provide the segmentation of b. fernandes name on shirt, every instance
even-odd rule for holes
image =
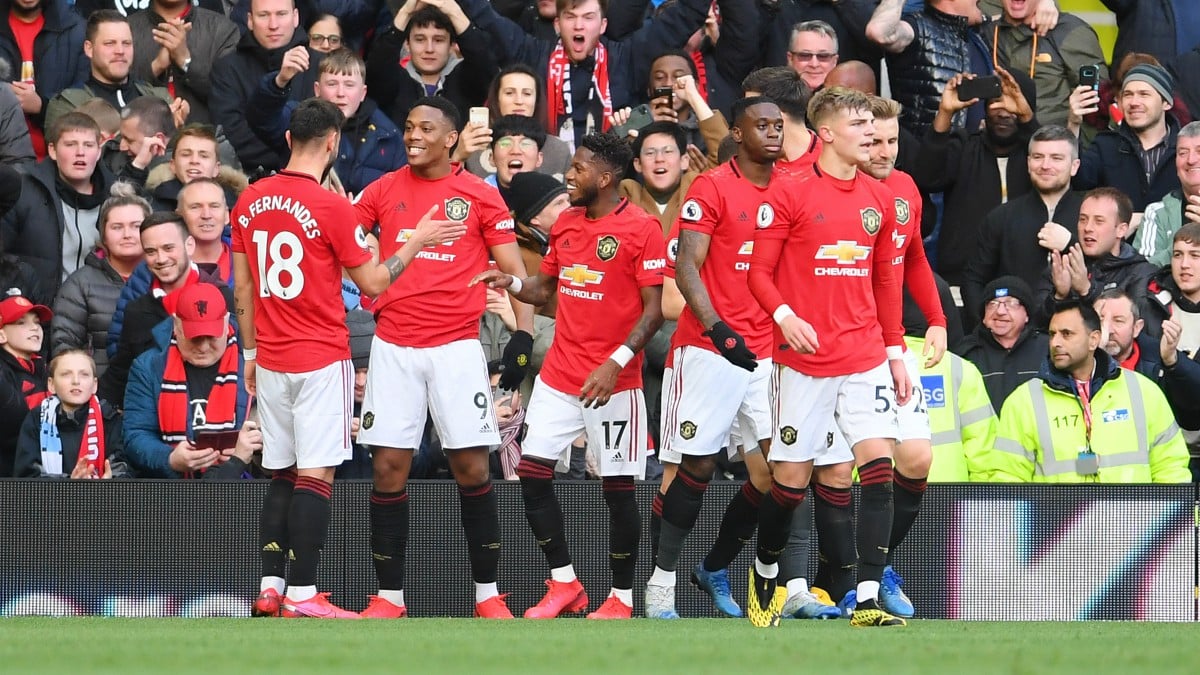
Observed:
[[[244,228],[249,226],[250,219],[269,211],[280,211],[292,216],[304,230],[308,239],[313,239],[321,235],[320,227],[309,209],[302,203],[289,197],[278,195],[268,195],[260,198],[250,203],[247,209],[250,218],[244,215],[239,217],[239,225]]]

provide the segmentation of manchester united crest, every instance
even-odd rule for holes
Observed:
[[[454,221],[465,221],[468,217],[471,205],[469,201],[462,197],[456,196],[444,202],[444,210],[447,219]]]
[[[691,440],[695,435],[697,431],[697,425],[690,421],[683,421],[680,426],[680,436],[686,440]]]
[[[362,417],[361,421],[361,425],[362,429],[367,430],[371,429],[373,425],[374,420],[374,416],[373,412],[367,411]]]
[[[791,426],[783,426],[779,432],[781,441],[787,445],[791,445],[795,443],[797,439],[797,432],[795,428]]]
[[[880,229],[882,221],[882,216],[879,210],[873,207],[870,207],[860,210],[861,220],[864,230],[870,235],[875,235]]]
[[[910,211],[908,202],[904,199],[896,196],[895,201],[895,209],[897,222],[901,225],[905,225],[908,223],[910,216]]]
[[[619,245],[618,239],[612,235],[605,235],[598,240],[597,245],[596,254],[599,259],[606,262],[612,260],[616,255]]]

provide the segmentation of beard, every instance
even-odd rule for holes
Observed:
[[[585,188],[577,186],[581,193],[579,200],[571,199],[571,206],[589,206],[597,201],[599,194],[599,189],[597,185],[592,185]]]

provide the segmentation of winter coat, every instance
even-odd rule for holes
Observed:
[[[119,111],[124,107],[120,104],[122,100],[127,104],[138,97],[151,96],[170,102],[170,96],[167,89],[145,81],[131,79],[123,85],[111,90],[97,83],[89,77],[82,85],[63,90],[49,102],[44,110],[45,116],[45,129],[49,129],[59,117],[76,109],[93,98],[103,98]],[[116,94],[118,90],[122,93],[119,99]]]
[[[988,395],[994,410],[1001,409],[1006,398],[1023,383],[1037,375],[1042,364],[1049,352],[1049,338],[1044,334],[1038,332],[1030,321],[1011,349],[1007,349],[998,343],[986,326],[980,325],[964,339],[959,349],[960,356],[972,362],[983,376]]]
[[[192,9],[184,20],[190,27],[186,40],[192,58],[186,73],[172,62],[159,77],[155,77],[151,64],[159,52],[159,48],[153,37],[153,29],[165,20],[150,7],[134,13],[128,19],[134,38],[134,59],[132,77],[166,87],[169,80],[173,80],[175,95],[187,101],[190,107],[188,121],[206,123],[211,121],[208,104],[212,91],[210,76],[214,62],[234,50],[241,36],[237,26],[222,13],[196,7]]]
[[[1089,147],[1081,153],[1079,169],[1072,180],[1072,187],[1077,190],[1088,190],[1098,187],[1105,186],[1117,188],[1132,200],[1134,212],[1143,212],[1149,204],[1162,200],[1168,192],[1181,188],[1174,162],[1177,135],[1180,127],[1175,117],[1168,112],[1164,114],[1167,125],[1166,150],[1148,182],[1136,149],[1142,143],[1124,121],[1114,130],[1100,132]]]
[[[152,207],[156,211],[176,211],[178,196],[184,185],[175,176],[168,164],[162,164],[150,170],[144,183],[144,192],[149,199]],[[248,178],[240,171],[222,163],[215,179],[224,190],[227,207],[232,210],[239,195],[248,185]]]
[[[25,417],[17,443],[14,467],[14,478],[69,477],[77,462],[88,414],[88,406],[84,405],[71,415],[65,414],[60,410],[57,417],[57,425],[61,443],[62,475],[46,474],[41,454],[41,416],[36,409]],[[125,460],[123,449],[123,420],[119,411],[105,401],[101,401],[101,415],[104,428],[105,457],[112,470],[112,478],[133,478],[132,472]]]
[[[1176,26],[1172,6],[1176,0],[1100,0],[1104,5],[1116,15],[1117,35],[1113,51],[1112,63],[1117,64],[1128,52],[1150,53],[1162,63],[1177,54]],[[1193,0],[1181,0],[1188,3]]]
[[[1078,298],[1089,304],[1093,304],[1102,292],[1111,289],[1123,289],[1138,305],[1140,312],[1147,313],[1148,307],[1147,286],[1157,269],[1125,242],[1121,242],[1118,255],[1107,254],[1094,258],[1085,258],[1090,284],[1089,292],[1082,298],[1072,289],[1068,298]],[[1042,329],[1047,329],[1056,304],[1054,288],[1049,265],[1047,265],[1036,288],[1035,311],[1030,312],[1030,321]],[[1159,334],[1158,325],[1151,327],[1148,322],[1147,329],[1155,337]]]
[[[54,355],[66,349],[86,349],[92,354],[96,364],[96,378],[101,377],[106,369],[109,361],[107,350],[108,332],[117,301],[125,282],[109,261],[93,252],[85,259],[85,265],[68,277],[62,285],[53,305],[54,315],[50,331],[50,354]]]
[[[34,121],[45,128],[44,117],[49,101],[63,90],[81,85],[88,77],[90,70],[90,62],[81,50],[85,35],[85,23],[78,15],[71,11],[66,0],[44,0],[42,4],[45,23],[34,42],[35,88],[42,100],[42,113],[33,116]],[[20,80],[21,55],[8,21],[0,21],[0,54],[12,67],[11,80]],[[0,0],[0,14],[7,18],[11,12],[12,0]]]
[[[0,348],[0,478],[13,477],[15,452],[21,426],[30,409],[40,403],[46,396],[48,378],[44,359],[36,358],[29,362],[22,363],[6,349]]]
[[[27,167],[32,166],[36,160],[27,122],[19,101],[10,86],[0,87],[0,165],[22,166]]]
[[[1169,402],[1177,423],[1181,428],[1191,430],[1200,429],[1200,363],[1182,351],[1177,352],[1177,360],[1175,365],[1169,368],[1164,366],[1160,352],[1160,338],[1151,337],[1144,331],[1135,338],[1139,353],[1139,357],[1134,369],[1159,385]]]

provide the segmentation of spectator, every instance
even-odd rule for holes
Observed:
[[[246,457],[262,449],[262,436],[255,423],[245,423],[248,396],[241,382],[243,367],[235,331],[230,326],[226,299],[214,285],[200,283],[190,285],[179,293],[173,319],[154,328],[154,347],[136,358],[130,371],[125,406],[125,447],[140,476],[156,478],[196,478],[239,453]],[[241,430],[233,447],[207,446],[205,432],[232,431]]]
[[[324,13],[317,16],[307,29],[309,41],[308,46],[314,51],[327,54],[337,50],[343,46],[343,32],[340,20],[335,14]]]
[[[1036,375],[1048,347],[1048,340],[1030,320],[1030,308],[1033,302],[1033,294],[1028,285],[1018,277],[1001,277],[988,284],[983,291],[982,306],[975,310],[983,316],[982,322],[963,341],[959,350],[960,355],[972,362],[981,371],[993,409],[999,409],[1007,396],[1025,381]]]
[[[171,159],[164,165],[159,165],[150,171],[145,182],[145,189],[150,195],[154,210],[175,211],[178,205],[179,194],[186,183],[204,178],[216,180],[223,188],[227,208],[232,208],[240,194],[248,186],[248,179],[239,169],[221,162],[221,152],[215,130],[212,126],[204,124],[189,124],[176,132],[167,147],[167,153]]]
[[[1077,230],[1078,242],[1070,246],[1066,253],[1051,250],[1051,260],[1039,284],[1035,319],[1039,326],[1046,326],[1059,301],[1078,298],[1091,305],[1103,291],[1113,288],[1125,289],[1140,305],[1145,306],[1147,284],[1156,270],[1123,239],[1128,232],[1132,211],[1130,199],[1115,188],[1105,187],[1088,191],[1080,207]],[[1148,326],[1152,335],[1158,335],[1157,325]]]
[[[67,113],[48,130],[48,157],[23,176],[20,198],[0,223],[0,239],[4,239],[9,252],[32,266],[37,273],[39,284],[47,297],[55,297],[62,281],[82,265],[85,258],[95,247],[99,239],[99,230],[96,226],[100,206],[114,181],[105,167],[98,164],[100,157],[100,131],[94,120],[80,113]]]
[[[3,245],[3,239],[0,237],[0,291],[13,288],[26,289],[23,293],[36,303],[48,302],[41,291],[34,268],[16,257],[5,253]],[[5,297],[0,293],[0,298]]]
[[[370,359],[371,344],[374,336],[375,324],[373,316],[367,311],[358,309],[347,312],[346,323],[349,330],[349,342],[352,362],[355,370],[353,416],[351,422],[351,436],[354,441],[351,448],[352,456],[336,468],[335,479],[371,479],[373,474],[371,454],[369,448],[356,442],[361,423],[361,411]]]
[[[514,176],[520,173],[536,171],[542,163],[543,159],[542,149],[547,137],[543,127],[530,117],[513,115],[500,118],[492,123],[492,160],[496,166],[496,173],[485,178],[485,182],[498,188],[502,196],[507,192]]]
[[[788,65],[799,74],[813,92],[824,86],[826,77],[837,64],[839,55],[837,35],[832,26],[821,20],[811,20],[796,24],[792,29],[787,55]]]
[[[1158,384],[1166,398],[1180,427],[1186,429],[1200,429],[1200,364],[1177,350],[1178,340],[1152,338],[1143,331],[1145,323],[1138,307],[1128,293],[1121,289],[1111,289],[1101,293],[1094,306],[1101,319],[1103,334],[1108,340],[1100,346],[1123,368],[1137,372]]]
[[[45,158],[46,142],[43,132],[48,126],[45,115],[49,101],[65,89],[82,85],[88,76],[89,67],[88,60],[80,50],[85,34],[83,19],[71,12],[67,0],[0,0],[0,6],[8,20],[0,23],[0,54],[14,69],[2,79],[11,81],[9,86],[18,99],[25,115],[34,151],[38,159]]]
[[[463,0],[463,7],[471,22],[492,35],[494,44],[500,51],[502,63],[520,61],[547,75],[550,109],[549,134],[559,136],[574,149],[586,133],[608,129],[611,112],[636,104],[645,88],[645,74],[650,72],[650,61],[660,49],[682,47],[705,20],[710,0],[681,0],[622,40],[614,41],[602,36],[606,23],[608,0],[559,0],[557,5],[560,40],[540,40],[527,34],[515,23],[502,17],[484,0]]]
[[[524,63],[513,63],[500,70],[491,83],[487,99],[490,121],[508,115],[520,115],[531,117],[545,128],[546,122],[546,103],[543,83],[540,76]],[[547,136],[542,150],[543,162],[537,171],[561,181],[571,161],[570,148],[563,140],[555,136]],[[465,161],[469,172],[483,178],[496,172],[489,145],[483,149],[472,152]]]
[[[196,244],[179,214],[155,211],[140,225],[140,238],[146,263],[138,266],[124,288],[109,331],[110,364],[100,381],[99,393],[101,398],[122,408],[131,365],[136,358],[156,344],[153,329],[175,313],[179,301],[179,291],[198,283],[210,283],[218,286],[227,299],[229,308],[233,306],[232,294],[222,281],[201,272],[191,261]]]
[[[684,47],[684,53],[696,68],[696,86],[702,98],[712,109],[720,111],[729,110],[734,101],[741,97],[740,82],[758,65],[761,48],[762,24],[756,0],[718,0],[710,4],[704,26],[695,32]],[[665,12],[676,0],[660,4],[655,13]],[[612,20],[607,34],[612,36]]]
[[[363,294],[362,290],[355,284],[348,271],[343,267],[341,288],[344,305],[348,313],[355,310],[370,310],[374,305],[374,299]],[[378,264],[380,260],[380,245],[378,237],[372,233],[367,233],[364,237],[365,245],[372,257],[372,262]]]
[[[47,477],[79,479],[104,479],[133,477],[124,460],[122,439],[123,427],[120,412],[96,397],[97,377],[91,356],[85,350],[71,349],[56,356],[49,363],[48,397],[26,415],[17,442],[13,476],[20,478],[36,478]]]
[[[1152,203],[1147,206],[1141,223],[1133,239],[1133,245],[1149,262],[1158,267],[1169,264],[1172,256],[1172,243],[1176,232],[1185,224],[1191,222],[1200,222],[1200,122],[1191,122],[1182,128],[1177,136],[1174,160],[1180,188],[1169,192],[1160,201]]]
[[[522,404],[523,397],[521,391],[505,392],[498,388],[499,379],[505,367],[501,358],[488,362],[489,377],[492,388],[491,399],[498,423],[501,441],[493,456],[493,477],[508,480],[519,480],[516,470],[521,458],[520,440],[523,435],[526,410]]]
[[[379,177],[404,165],[406,158],[401,132],[367,95],[367,89],[364,85],[365,65],[360,57],[347,49],[340,49],[324,56],[317,70],[317,79],[314,90],[316,97],[334,103],[344,116],[339,152],[333,166],[347,193],[357,194]],[[290,154],[285,136],[292,113],[298,103],[291,87],[300,71],[286,61],[278,72],[269,73],[263,77],[251,97],[247,118],[257,136],[282,158]]]
[[[784,142],[782,152],[775,164],[777,168],[793,171],[812,165],[820,154],[821,146],[820,140],[806,125],[808,103],[813,93],[796,72],[786,67],[770,67],[754,71],[743,81],[742,86],[747,97],[759,95],[768,97],[779,106],[784,122]]]
[[[1139,373],[1122,369],[1101,347],[1101,320],[1091,306],[1077,299],[1057,305],[1050,322],[1050,350],[1037,376],[1016,390],[1004,403],[995,450],[988,455],[983,477],[996,482],[1082,483],[1188,483],[1187,450],[1168,403],[1159,388]]]
[[[20,294],[21,290],[13,288],[6,290],[4,299],[0,303],[0,478],[14,476],[14,461],[17,441],[22,423],[30,410],[38,406],[47,395],[47,371],[41,355],[43,344],[44,330],[43,325],[53,318],[50,309],[42,305],[36,305]]]
[[[552,177],[535,173],[524,173],[514,176],[508,191],[502,195],[514,217],[517,240],[526,269],[540,269],[541,261],[548,251],[551,231],[560,214],[570,206],[565,185]],[[557,297],[553,297],[546,304],[535,308],[535,314],[553,319],[556,313]],[[534,354],[538,353],[538,346],[535,338]]]
[[[29,166],[38,160],[31,141],[30,129],[19,99],[11,86],[5,85],[10,66],[0,58],[0,165]],[[42,138],[42,153],[44,157],[44,138]]]
[[[959,100],[957,88],[967,77],[966,73],[950,78],[942,95],[937,114],[922,141],[912,175],[920,188],[928,193],[944,192],[944,216],[937,243],[936,268],[952,286],[965,284],[965,272],[979,240],[980,225],[991,210],[1010,199],[1026,194],[1032,189],[1026,154],[1030,138],[1037,127],[1032,111],[1036,104],[1033,83],[1022,74],[999,71],[1002,79],[1002,98],[989,104],[983,130],[952,129],[952,118],[972,101]]]
[[[1070,191],[1071,177],[1079,166],[1076,137],[1063,127],[1055,125],[1039,128],[1030,140],[1027,161],[1029,177],[1034,189],[991,210],[987,215],[979,232],[979,242],[975,255],[965,269],[964,302],[971,324],[979,320],[973,311],[981,305],[983,287],[998,276],[1018,276],[1032,287],[1038,283],[1045,269],[1049,250],[1064,252],[1076,239],[1074,234],[1084,193]]]
[[[634,168],[640,179],[626,178],[619,183],[619,194],[658,219],[663,229],[664,236],[669,232],[676,219],[689,187],[699,172],[690,170],[685,134],[678,124],[670,122],[655,122],[641,130],[633,142]]]
[[[1129,52],[1142,52],[1152,54],[1162,61],[1185,52],[1200,43],[1200,5],[1189,0],[1101,0],[1105,6],[1116,15],[1118,32],[1113,51],[1113,62],[1119,62]]]
[[[155,86],[149,82],[131,77],[131,66],[135,56],[131,29],[127,19],[114,10],[99,10],[88,17],[83,51],[90,61],[90,74],[81,86],[64,89],[47,104],[45,122],[47,129],[60,116],[75,109],[90,98],[101,97],[119,110],[139,96],[156,96],[173,105],[173,111],[181,109],[182,104],[173,102],[167,89]]]
[[[201,272],[229,286],[233,285],[232,250],[225,236],[229,227],[229,210],[227,206],[223,187],[213,179],[199,178],[184,186],[179,195],[177,212],[183,219],[189,233],[195,241],[195,249],[191,259]]]
[[[104,161],[112,171],[125,180],[131,181],[140,187],[146,183],[149,171],[167,161],[166,154],[168,144],[176,132],[176,127],[169,105],[162,100],[151,96],[142,96],[135,99],[122,109],[119,139],[114,149],[112,142],[104,145]]]
[[[323,14],[331,14],[337,16],[342,32],[342,45],[360,53],[373,28],[380,19],[380,11],[383,3],[375,0],[305,0],[295,4],[299,12],[298,24],[307,28]],[[229,18],[245,33],[252,4],[252,0],[220,0],[225,4]],[[398,0],[390,0],[392,6]]]
[[[130,15],[129,24],[134,38],[133,77],[167,88],[171,98],[180,97],[189,104],[188,122],[210,123],[212,119],[208,105],[212,92],[211,73],[214,62],[234,50],[241,36],[237,26],[222,13],[203,6],[196,6],[192,0],[150,0],[147,7]]]
[[[424,96],[440,95],[453,102],[465,119],[469,107],[483,105],[483,95],[498,70],[489,36],[474,26],[454,0],[408,0],[397,12],[390,28],[376,40],[368,59],[366,84],[371,94],[397,126],[402,127],[414,102]],[[455,55],[455,46],[463,53],[461,57]]]
[[[255,89],[267,73],[286,67],[297,72],[289,95],[299,100],[308,97],[316,78],[316,69],[311,67],[321,56],[307,47],[307,34],[298,28],[298,13],[293,0],[251,0],[247,24],[250,30],[243,34],[234,51],[222,57],[214,64],[211,75],[210,113],[214,122],[222,127],[227,138],[233,145],[244,171],[253,178],[282,167],[282,157],[254,134],[247,120],[249,102]]]
[[[95,120],[100,129],[102,145],[107,145],[111,143],[119,145],[120,140],[118,136],[120,132],[121,120],[120,112],[103,98],[93,97],[79,106],[76,111],[87,115]]]
[[[1101,79],[1107,79],[1108,73],[1103,53],[1095,29],[1074,14],[1060,13],[1056,25],[1047,33],[1039,34],[1025,22],[1037,9],[1031,0],[1002,0],[1002,13],[998,20],[991,23],[991,30],[981,30],[982,36],[991,48],[993,60],[1011,71],[1027,72],[1036,85],[1037,97],[1036,117],[1042,124],[1065,125],[1070,111],[1069,95],[1080,84],[1078,74],[1081,66],[1096,65]]]
[[[139,232],[141,223],[151,214],[149,204],[127,183],[117,183],[100,209],[99,222],[101,237],[98,248],[87,255],[84,265],[67,278],[54,301],[54,319],[51,330],[50,353],[56,355],[68,350],[83,349],[94,356],[94,375],[98,381],[108,367],[107,343],[108,333],[118,298],[126,281],[143,256]]]
[[[664,88],[671,89],[673,94],[668,98],[664,97],[653,98],[651,105],[655,121],[677,122],[685,132],[690,154],[704,159],[703,165],[715,165],[717,150],[721,141],[729,134],[729,126],[722,113],[714,110],[707,102],[701,92],[698,83],[698,72],[693,61],[682,50],[673,50],[658,57],[652,64],[648,96],[652,97],[656,90]]]
[[[124,16],[130,16],[144,7],[145,0],[72,0],[75,11],[86,20],[93,12],[103,9],[114,10]],[[226,14],[229,7],[233,4],[233,0],[189,0],[189,4],[216,12]]]
[[[1119,61],[1114,61],[1110,79],[1101,81],[1099,89],[1100,99],[1097,111],[1084,116],[1084,121],[1098,131],[1116,128],[1123,119],[1119,101],[1119,93],[1122,88],[1124,75],[1135,65],[1147,64],[1157,66],[1164,65],[1148,53],[1129,52]],[[1171,111],[1181,126],[1196,118],[1190,114],[1186,96],[1188,89],[1188,76],[1180,77],[1180,68],[1186,66],[1186,62],[1180,59],[1169,70],[1176,79],[1177,84]],[[1089,141],[1094,137],[1095,133],[1085,136]]]
[[[1173,80],[1167,71],[1156,65],[1138,65],[1130,69],[1123,80],[1120,96],[1120,107],[1123,119],[1115,130],[1101,132],[1082,155],[1080,168],[1073,180],[1074,189],[1087,190],[1103,186],[1117,188],[1132,200],[1134,212],[1141,214],[1148,204],[1159,201],[1170,191],[1179,188],[1178,176],[1170,168],[1180,124],[1170,112],[1173,100]],[[1078,134],[1083,115],[1098,111],[1098,95],[1089,88],[1080,86],[1072,95],[1068,128]]]
[[[763,48],[761,61],[764,66],[779,66],[788,65],[793,29],[799,23],[819,20],[833,27],[840,62],[855,60],[867,63],[877,74],[883,53],[880,47],[868,38],[866,28],[878,3],[876,0],[841,0],[835,3],[824,0],[780,0],[776,2],[759,2],[760,19],[765,33],[761,38]]]

